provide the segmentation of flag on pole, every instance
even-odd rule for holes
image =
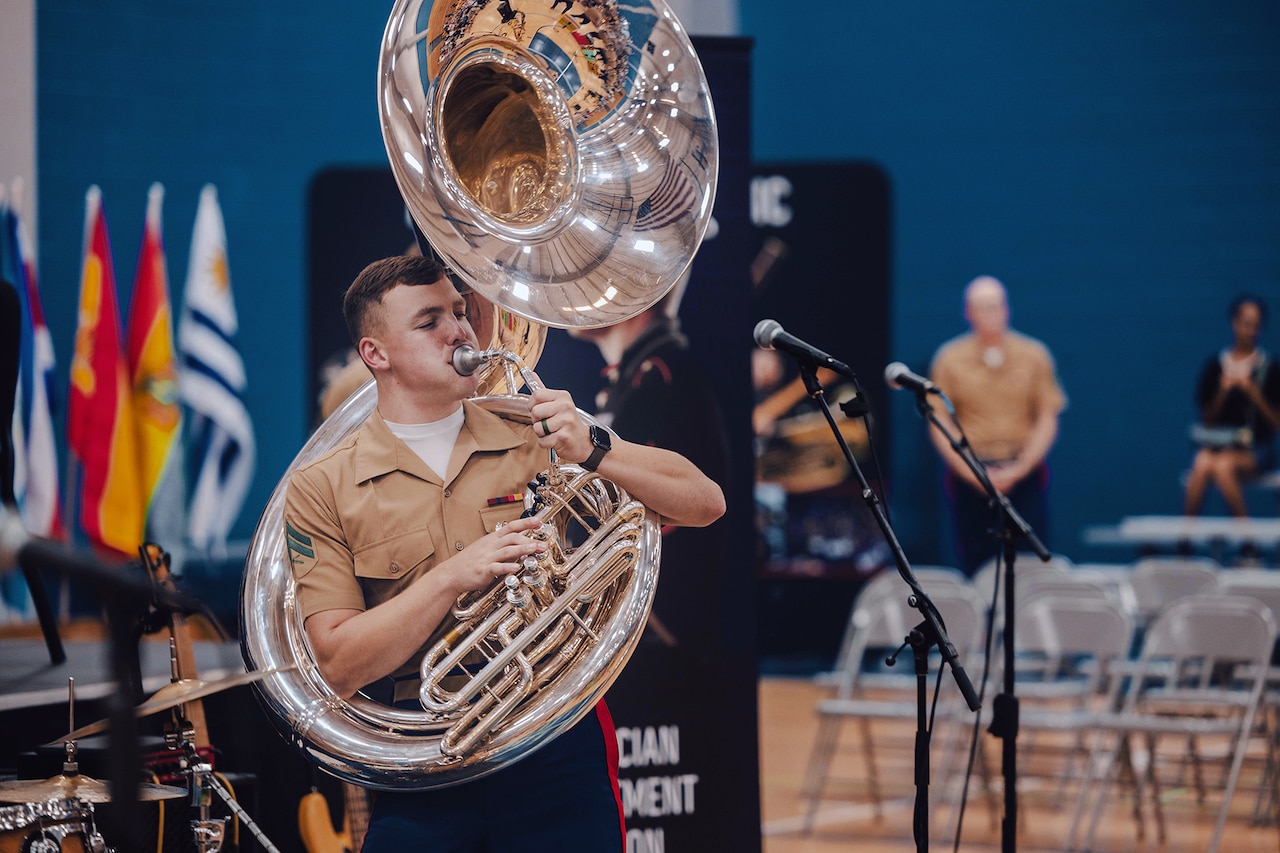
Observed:
[[[100,188],[92,186],[86,194],[86,218],[79,308],[68,404],[67,438],[71,450],[82,466],[79,522],[91,544],[127,555],[135,554],[144,537],[144,503],[141,491],[130,389],[122,350],[117,293]]]
[[[132,410],[137,439],[142,494],[145,504],[145,530],[148,538],[173,553],[184,543],[183,517],[184,505],[180,435],[181,422],[168,281],[161,223],[164,188],[157,182],[150,187],[146,219],[131,299],[127,328],[128,363],[131,380]]]
[[[179,392],[187,412],[191,497],[187,515],[189,543],[195,548],[221,553],[242,506],[253,478],[256,452],[252,423],[242,397],[247,384],[243,362],[234,344],[238,323],[230,285],[225,228],[214,185],[206,185],[201,193],[194,229],[178,336],[182,362]]]
[[[22,361],[25,289],[17,243],[16,219],[0,186],[0,429],[0,502],[7,507],[15,505],[19,484],[17,480],[18,451],[23,442],[21,416],[21,365]],[[33,610],[23,576],[18,573],[6,573],[0,568],[0,621],[25,620]]]
[[[0,184],[0,425],[7,431],[0,438],[0,501],[7,505],[15,505],[17,480],[16,450],[23,443],[21,417],[21,365],[27,342],[24,335],[25,297],[25,283],[17,242],[16,219]]]
[[[64,536],[62,518],[57,444],[54,427],[55,394],[54,389],[56,360],[49,328],[46,323],[39,292],[34,247],[24,221],[19,214],[16,218],[18,251],[26,284],[26,307],[22,337],[24,345],[21,379],[21,418],[23,441],[19,448],[17,481],[22,485],[17,502],[27,530],[38,536],[60,538]],[[28,351],[26,341],[32,342]]]

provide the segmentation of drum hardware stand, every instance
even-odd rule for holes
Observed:
[[[211,763],[198,754],[194,741],[194,728],[175,708],[173,725],[166,727],[165,738],[167,747],[184,752],[178,764],[189,776],[190,804],[199,808],[199,817],[190,822],[197,853],[220,853],[224,842],[228,818],[212,818],[210,810],[213,794],[217,794],[232,812],[252,833],[267,853],[281,853],[277,848],[216,777]]]
[[[105,839],[97,830],[93,815],[93,803],[77,800],[87,813],[87,825],[81,833],[78,828],[72,827],[69,831],[62,833],[40,826],[39,837],[33,840],[26,849],[27,853],[59,853],[62,849],[62,839],[69,835],[76,834],[83,836],[86,853],[114,853],[114,849],[106,846]],[[65,756],[62,768],[62,775],[69,777],[79,776],[78,757],[78,743],[72,739],[64,743]],[[68,697],[69,731],[75,731],[75,700],[74,677],[68,677]]]
[[[920,612],[923,621],[912,630],[905,643],[913,648],[917,678],[918,726],[915,741],[915,772],[916,796],[913,815],[913,833],[918,853],[928,851],[929,815],[928,798],[930,733],[928,729],[927,674],[929,648],[937,645],[945,666],[949,666],[969,709],[976,713],[981,707],[981,703],[959,659],[958,653],[948,637],[938,610],[921,587],[893,530],[881,501],[870,485],[835,420],[816,372],[819,365],[808,359],[798,358],[801,376],[810,397],[818,403],[851,469],[858,479],[861,495],[876,520],[893,555],[898,571],[911,590],[907,603]],[[868,411],[864,393],[854,377],[856,398],[840,405],[847,416],[861,415]]]
[[[1016,739],[1019,727],[1019,703],[1015,693],[1015,573],[1014,569],[1019,540],[1024,540],[1038,558],[1047,563],[1052,556],[1030,526],[1014,508],[1005,495],[995,488],[988,477],[985,465],[977,458],[955,416],[951,402],[939,391],[938,393],[956,425],[957,433],[953,434],[940,421],[930,405],[925,393],[917,393],[917,408],[921,416],[938,430],[979,481],[988,497],[991,506],[1000,510],[1000,524],[996,536],[1002,543],[1004,567],[1003,692],[995,696],[988,733],[1002,741],[1002,768],[1005,812],[1001,825],[1001,853],[1014,853],[1016,846],[1018,800]]]

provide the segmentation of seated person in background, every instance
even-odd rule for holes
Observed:
[[[1202,419],[1192,427],[1192,439],[1198,446],[1186,484],[1184,511],[1187,516],[1199,515],[1209,483],[1217,485],[1233,517],[1247,517],[1247,509],[1241,485],[1242,480],[1274,466],[1273,434],[1280,423],[1280,369],[1258,345],[1258,337],[1266,317],[1265,305],[1259,297],[1243,295],[1232,301],[1229,314],[1234,340],[1233,344],[1207,360],[1200,374],[1196,389],[1196,400]]]
[[[752,353],[752,380],[758,398],[753,410],[753,431],[756,436],[767,437],[775,434],[778,421],[784,417],[810,396],[800,375],[783,385],[786,371],[778,352],[772,350],[754,349]],[[835,380],[838,374],[827,368],[818,368],[817,373],[818,380],[824,387]]]

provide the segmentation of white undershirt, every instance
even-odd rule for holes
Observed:
[[[390,431],[418,455],[442,480],[446,477],[448,463],[464,420],[464,409],[460,406],[454,413],[438,421],[420,424],[399,424],[384,420]]]
[[[1261,350],[1256,349],[1247,355],[1241,356],[1231,349],[1224,349],[1220,356],[1220,363],[1224,377],[1234,379],[1247,379],[1256,371],[1264,356]]]

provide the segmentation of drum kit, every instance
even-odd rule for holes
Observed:
[[[70,732],[50,745],[61,744],[65,751],[62,773],[42,780],[20,780],[0,782],[0,803],[17,804],[0,807],[0,853],[114,853],[97,826],[95,806],[112,802],[116,794],[112,784],[79,772],[78,740],[109,729],[109,718],[77,729],[74,723],[74,679],[68,679]],[[181,753],[179,764],[187,786],[139,782],[131,791],[139,802],[185,799],[199,810],[199,817],[190,822],[196,853],[220,853],[229,817],[211,817],[212,794],[216,794],[270,853],[279,852],[213,773],[212,765],[197,749],[193,740],[194,730],[183,714],[183,705],[237,686],[248,684],[274,674],[275,670],[263,670],[208,682],[197,679],[177,679],[134,708],[135,719],[173,710],[172,723],[166,726],[165,745]]]

